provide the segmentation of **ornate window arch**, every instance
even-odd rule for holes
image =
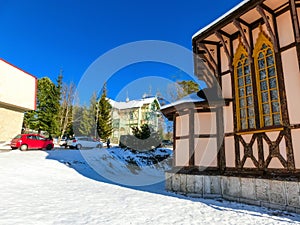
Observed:
[[[259,112],[260,122],[260,127],[266,127],[270,126],[281,125],[282,121],[281,116],[280,97],[279,95],[278,80],[276,68],[276,64],[273,44],[272,43],[264,32],[261,30],[257,39],[253,52],[253,56],[255,67],[256,76]]]
[[[251,74],[250,63],[249,59],[248,54],[240,39],[240,42],[236,51],[235,55],[233,59],[234,72],[236,96],[236,107],[237,123],[237,127],[238,131],[252,129],[256,128],[253,92],[253,84]]]

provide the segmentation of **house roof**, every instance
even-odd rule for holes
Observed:
[[[175,107],[184,103],[195,103],[207,101],[204,99],[199,97],[196,92],[194,93],[193,93],[182,98],[172,103],[162,106],[161,109],[162,110],[172,107]]]
[[[120,109],[120,110],[125,109],[133,108],[137,108],[141,107],[146,104],[150,104],[156,100],[158,103],[159,104],[156,97],[148,97],[137,100],[133,100],[125,102],[118,102],[111,99],[109,99],[109,101],[113,108]]]

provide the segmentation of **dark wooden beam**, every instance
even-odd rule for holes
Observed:
[[[294,33],[294,35],[296,43],[296,48],[297,52],[298,62],[299,70],[300,68],[300,33],[299,29],[300,29],[298,17],[299,16],[297,10],[295,0],[289,0],[289,5],[290,3],[292,21]]]
[[[222,35],[217,31],[216,30],[215,34],[221,42],[223,46],[224,50],[228,60],[229,65],[227,66],[229,66],[229,70],[231,71],[233,70],[232,65],[232,58],[228,48],[226,44]]]
[[[252,51],[251,49],[248,41],[244,31],[243,30],[243,29],[239,21],[235,19],[233,22],[234,25],[236,26],[240,33],[243,41],[244,42],[244,46],[246,47],[248,54],[249,61],[252,62],[253,60],[251,56],[252,56]]]
[[[260,14],[264,21],[266,26],[271,39],[274,46],[272,47],[274,47],[274,51],[277,53],[279,49],[277,43],[277,39],[272,29],[268,19],[265,13],[263,8],[262,7],[258,5],[256,8],[257,12]]]
[[[212,65],[214,69],[214,70],[216,74],[217,70],[216,72],[217,64],[210,51],[205,44],[201,43],[199,43],[199,47],[200,47],[205,50],[208,55],[209,59],[212,63],[214,65]]]
[[[190,109],[189,112],[189,166],[194,166],[195,164],[195,141],[194,137],[195,133],[194,118],[195,114],[194,109]]]

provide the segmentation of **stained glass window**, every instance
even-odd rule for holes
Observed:
[[[254,50],[254,54],[253,55],[255,64],[257,81],[258,98],[259,102],[260,116],[260,126],[264,127],[276,125],[281,125],[281,120],[280,99],[278,89],[278,80],[277,76],[276,69],[275,57],[272,44],[262,32],[261,32]]]
[[[254,110],[253,91],[251,74],[250,65],[247,53],[244,47],[240,45],[237,51],[236,57],[235,70],[236,83],[237,93],[237,102],[236,100],[237,108],[238,126],[238,130],[244,130],[248,129],[255,128],[255,114]]]

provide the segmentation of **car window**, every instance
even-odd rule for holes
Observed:
[[[78,140],[85,141],[87,141],[89,139],[84,137],[82,138],[78,138]]]
[[[33,140],[36,140],[36,136],[34,135],[29,135],[28,134],[27,139]]]
[[[23,136],[22,135],[18,135],[13,138],[15,139],[19,139]]]
[[[40,136],[36,136],[36,139],[39,140],[45,140],[45,138]]]

